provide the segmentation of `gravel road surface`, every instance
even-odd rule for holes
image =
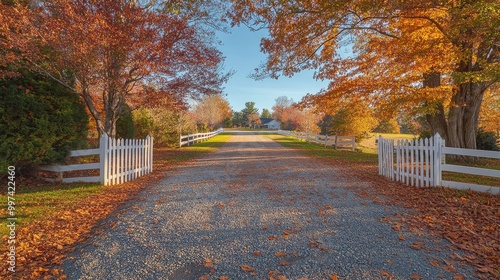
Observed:
[[[201,279],[283,279],[329,279],[335,275],[340,279],[422,279],[461,279],[455,274],[461,274],[467,279],[474,279],[471,267],[455,264],[455,273],[435,266],[437,261],[443,266],[450,254],[446,241],[405,231],[394,230],[391,223],[386,222],[387,218],[406,210],[400,208],[385,206],[356,196],[349,187],[367,184],[343,176],[336,168],[283,147],[262,135],[246,132],[233,132],[232,139],[216,152],[170,171],[166,179],[142,192],[135,200],[127,203],[98,226],[92,238],[77,247],[62,267],[70,279]],[[411,244],[416,244],[425,249],[415,250]]]

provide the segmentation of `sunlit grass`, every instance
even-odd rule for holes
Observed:
[[[286,147],[299,149],[303,151],[308,155],[318,157],[336,159],[346,160],[354,162],[362,163],[377,163],[377,155],[373,154],[356,151],[344,150],[340,149],[336,150],[331,147],[326,148],[318,144],[311,143],[300,140],[296,138],[284,136],[274,134],[267,136],[270,138]]]
[[[16,227],[21,228],[35,220],[42,220],[53,215],[67,205],[78,203],[89,196],[97,194],[103,188],[98,184],[81,183],[63,184],[58,184],[48,183],[45,185],[40,185],[35,188],[32,186],[17,186],[15,195],[14,196],[16,204],[15,207]],[[0,212],[0,220],[3,224],[7,223],[8,214],[7,209],[7,196],[3,193],[0,197],[3,206]],[[0,235],[7,235],[9,229],[3,225],[0,229]]]

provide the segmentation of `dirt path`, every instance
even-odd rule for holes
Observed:
[[[448,272],[432,265],[433,261],[441,261],[448,258],[445,241],[394,230],[383,220],[404,209],[384,206],[358,197],[347,187],[365,184],[340,175],[336,168],[283,147],[263,136],[246,132],[234,132],[232,139],[218,151],[171,171],[165,180],[143,192],[135,201],[128,203],[117,213],[103,222],[95,236],[80,246],[62,266],[69,279],[201,279],[268,279],[286,277],[280,279],[329,279],[334,276],[344,279],[453,279],[460,273],[468,279],[474,278],[469,267],[455,267],[456,272]],[[411,244],[421,244],[419,250],[412,249]]]

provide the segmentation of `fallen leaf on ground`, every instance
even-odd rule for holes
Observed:
[[[283,252],[276,252],[274,255],[277,257],[283,257],[287,255],[287,253]]]
[[[417,241],[413,243],[409,246],[413,249],[416,250],[421,250],[424,244],[422,243],[424,242]]]
[[[241,270],[243,270],[245,272],[254,272],[255,270],[254,268],[248,265],[242,265],[240,266]]]

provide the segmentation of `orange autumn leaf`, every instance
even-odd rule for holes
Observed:
[[[283,257],[287,255],[287,253],[283,252],[276,252],[274,255],[277,257]]]
[[[245,264],[246,265],[241,265],[240,267],[242,271],[247,272],[254,272],[255,270],[254,268],[250,266]]]
[[[213,261],[209,258],[205,258],[204,260],[205,262],[204,267],[209,268],[213,267]]]
[[[422,276],[416,273],[414,273],[410,275],[410,278],[413,279],[423,279]]]
[[[330,280],[338,280],[338,276],[336,275],[329,275]]]
[[[434,260],[430,260],[430,264],[434,267],[440,267],[440,265],[438,261]]]

